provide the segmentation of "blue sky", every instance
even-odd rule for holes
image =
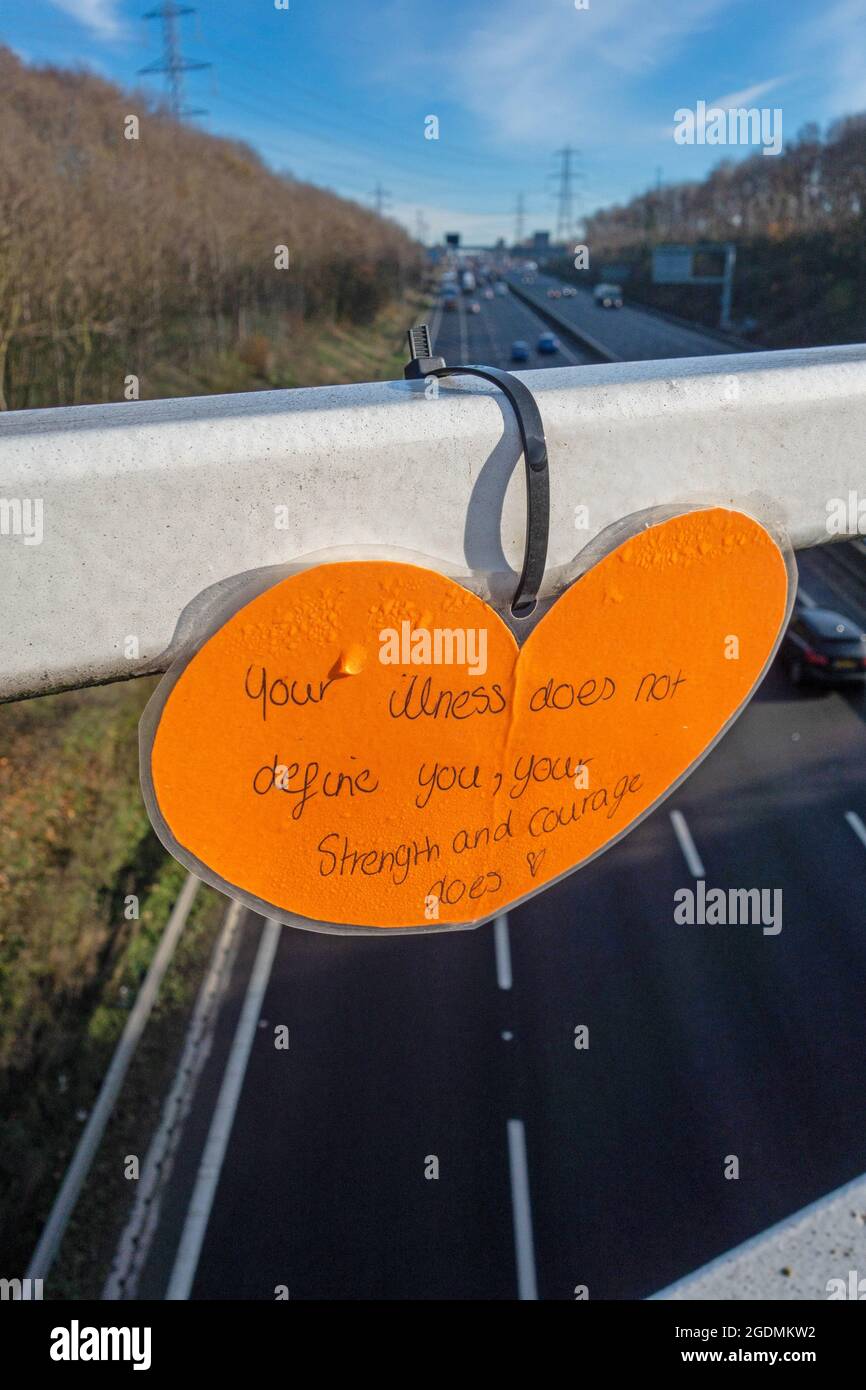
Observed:
[[[722,157],[746,152],[673,142],[674,111],[707,103],[781,108],[786,140],[811,119],[821,123],[866,107],[866,0],[589,0],[585,10],[570,0],[293,0],[285,11],[270,0],[199,0],[196,14],[179,20],[185,57],[212,62],[213,69],[187,77],[187,98],[210,112],[198,122],[207,130],[245,138],[273,165],[367,203],[377,182],[390,192],[388,210],[414,232],[419,212],[432,236],[459,229],[467,240],[512,239],[518,193],[526,199],[525,231],[556,226],[554,151],[568,144],[578,149],[575,213],[624,200],[656,182],[700,177]],[[136,78],[137,69],[161,56],[160,23],[140,19],[158,0],[0,0],[0,38],[28,61],[88,66],[123,85],[159,91],[160,78]],[[432,114],[439,119],[439,140],[424,140],[424,122]]]

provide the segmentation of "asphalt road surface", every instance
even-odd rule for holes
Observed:
[[[865,941],[866,849],[866,730],[864,692],[795,690],[776,666],[740,720],[679,790],[618,846],[493,927],[417,938],[337,938],[283,928],[279,938],[190,1293],[193,1298],[273,1299],[278,1285],[299,1299],[571,1299],[581,1285],[593,1300],[644,1297],[864,1171]],[[139,1297],[165,1295],[263,923],[250,915],[228,1002],[181,1144]],[[435,336],[445,358],[507,365],[510,340],[543,332],[530,310],[511,297],[482,302],[482,313],[443,315]],[[674,894],[702,875],[709,886],[782,889],[782,931],[771,936],[756,926],[684,926],[674,923]],[[866,555],[848,546],[800,556],[804,601],[835,605],[866,625]],[[283,1023],[291,1030],[289,1050],[276,1050],[273,1029]],[[575,1048],[575,1028],[589,1029],[589,1048]],[[739,1178],[725,1179],[732,1155],[739,1160]]]
[[[446,312],[436,309],[432,326],[435,352],[449,363],[480,363],[517,371],[535,369],[547,366],[582,365],[598,359],[571,342],[561,341],[559,351],[554,355],[538,353],[537,345],[540,335],[551,331],[550,324],[512,294],[486,301],[480,289],[477,294],[457,298],[457,310]],[[526,341],[530,351],[529,361],[517,364],[511,360],[511,344],[517,340]],[[473,315],[469,307],[474,301],[480,305],[479,312]]]
[[[521,275],[515,274],[508,277],[519,286],[520,292],[544,307],[549,307],[566,320],[586,332],[624,360],[645,360],[694,356],[706,356],[729,353],[732,349],[723,339],[713,334],[679,324],[639,307],[629,305],[627,295],[622,309],[607,309],[597,304],[589,290],[579,289],[573,297],[550,300],[547,291],[552,288],[561,287],[562,281],[539,272],[531,285],[523,285]]]

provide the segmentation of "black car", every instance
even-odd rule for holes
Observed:
[[[866,680],[866,636],[860,627],[838,612],[817,607],[795,609],[781,647],[782,659],[792,683],[796,685],[811,681],[827,684],[844,684]]]

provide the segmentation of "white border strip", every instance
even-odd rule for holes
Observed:
[[[187,1300],[190,1295],[232,1128],[252,1046],[281,931],[281,925],[268,918],[265,923],[210,1127],[166,1295],[166,1300]]]
[[[104,1302],[136,1298],[139,1278],[147,1260],[159,1219],[163,1195],[173,1169],[175,1156],[205,1062],[210,1054],[219,1010],[239,946],[241,923],[246,911],[241,903],[230,902],[224,915],[222,927],[212,954],[207,973],[201,985],[171,1089],[164,1105],[159,1126],[151,1140],[136,1188],[136,1199],[118,1243],[114,1259],[101,1296]]]
[[[27,1272],[27,1278],[46,1278],[58,1251],[69,1220],[102,1138],[135,1051],[153,1007],[163,978],[169,965],[201,881],[189,874],[183,886],[116,1048],[106,1074]]]

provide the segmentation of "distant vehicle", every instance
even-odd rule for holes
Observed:
[[[783,639],[781,650],[782,661],[793,684],[800,685],[810,681],[827,685],[863,682],[866,678],[866,635],[859,626],[836,611],[816,607],[796,609]]]
[[[595,303],[605,308],[622,308],[623,300],[621,287],[614,284],[602,284],[596,285],[593,292]]]
[[[509,292],[507,283],[499,279],[495,284],[495,293],[500,296],[507,296]]]
[[[493,288],[489,287],[489,286],[483,290],[483,296],[485,300],[492,300],[496,297]]]
[[[547,297],[551,299],[558,299],[562,297],[562,291],[557,288],[550,288],[547,292]]]
[[[476,279],[473,271],[465,270],[461,276],[461,286],[464,294],[469,294],[474,293],[476,286]]]
[[[515,362],[525,362],[529,360],[530,354],[529,346],[525,340],[515,340],[511,346],[511,360]]]
[[[537,352],[544,354],[553,354],[559,351],[560,344],[558,339],[553,333],[547,332],[540,335],[537,344]]]
[[[469,309],[472,314],[477,314],[481,312],[481,306],[478,301],[474,301],[469,304]]]
[[[574,297],[578,294],[576,288],[572,286],[563,286],[562,293],[563,297]]]
[[[457,312],[458,308],[458,296],[455,294],[443,297],[442,305],[444,312]]]
[[[529,285],[535,283],[535,276],[530,275],[526,275],[522,277],[522,283]]]

